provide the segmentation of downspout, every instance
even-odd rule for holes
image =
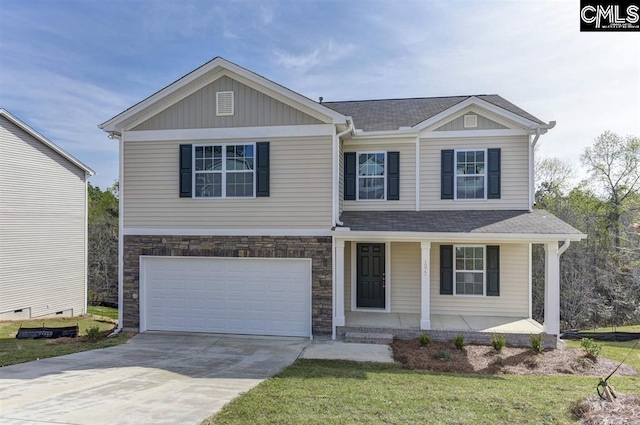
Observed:
[[[341,226],[344,224],[339,219],[339,157],[338,159],[340,139],[343,135],[354,131],[354,125],[352,117],[347,117],[348,128],[342,132],[336,134],[334,129],[333,158],[334,158],[333,177],[333,211],[332,216],[334,225]]]
[[[534,153],[535,147],[541,135],[545,133],[549,130],[555,127],[557,121],[550,121],[549,124],[538,125],[534,126],[530,126],[528,129],[532,135],[535,130],[535,136],[533,140],[529,145],[529,157],[530,159],[529,163],[530,201],[530,206],[529,210],[531,211],[535,202],[535,183],[534,178],[535,174],[534,165]]]

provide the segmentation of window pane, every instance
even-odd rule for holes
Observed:
[[[204,160],[202,159],[196,159],[195,163],[196,171],[202,171],[204,168]]]
[[[463,270],[464,268],[464,260],[459,258],[456,258],[456,270]]]
[[[207,170],[213,170],[213,159],[209,158],[205,158],[204,161],[204,169]]]
[[[483,270],[483,260],[481,259],[477,259],[473,262],[475,262],[474,270]]]
[[[484,252],[483,254],[484,249],[480,247],[476,248],[474,248],[474,257],[477,259],[483,259],[484,257]]]
[[[384,199],[384,178],[359,178],[359,199],[363,200],[372,199]]]
[[[236,145],[234,146],[227,146],[226,155],[226,164],[227,170],[233,171],[236,170],[253,170],[253,145]]]
[[[203,156],[203,147],[197,147],[196,146],[195,151],[196,158],[202,158]]]
[[[464,248],[462,247],[456,247],[456,257],[459,258],[463,258],[464,256]]]
[[[475,161],[479,163],[484,163],[484,151],[477,151],[475,157]]]
[[[226,192],[227,197],[253,197],[253,172],[244,172],[242,173],[227,173]]]
[[[204,154],[205,158],[212,158],[213,156],[213,147],[211,146],[207,146],[206,145]]]
[[[465,265],[464,270],[473,270],[474,266],[474,260],[465,259]]]
[[[221,174],[217,173],[196,173],[196,177],[195,194],[196,197],[221,197]]]
[[[484,177],[457,177],[457,199],[484,199]]]
[[[384,158],[384,153],[377,153],[375,154],[360,154],[358,159],[359,169],[359,176],[383,176],[385,171]]]

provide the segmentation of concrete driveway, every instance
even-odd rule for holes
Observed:
[[[299,338],[254,337],[162,333],[142,333],[124,345],[0,368],[0,423],[20,425],[31,424],[85,424],[90,425],[109,424],[198,424],[205,418],[221,409],[227,402],[290,365],[301,353],[310,340]]]

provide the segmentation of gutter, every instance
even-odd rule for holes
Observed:
[[[341,226],[344,224],[339,219],[339,157],[338,159],[339,151],[340,138],[345,135],[354,131],[354,125],[352,117],[347,117],[348,128],[342,132],[335,134],[334,132],[333,155],[333,196],[333,203],[332,222],[334,226]]]
[[[535,203],[535,182],[534,157],[534,153],[535,147],[541,135],[546,133],[549,130],[554,128],[556,124],[556,121],[550,121],[549,124],[533,125],[528,127],[527,129],[531,134],[535,134],[535,138],[531,142],[529,146],[529,176],[530,190],[529,194],[530,200],[530,206],[529,210],[532,210]]]

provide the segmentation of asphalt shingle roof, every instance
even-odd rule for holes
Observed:
[[[408,232],[447,233],[487,233],[528,234],[581,235],[581,232],[544,210],[523,211],[505,210],[491,210],[487,211],[469,210],[451,210],[447,211],[344,211],[339,219],[352,231]]]
[[[375,131],[396,130],[401,127],[411,127],[471,97],[470,95],[460,96],[424,98],[390,99],[332,102],[325,102],[321,104],[338,112],[353,118],[356,128],[366,131]],[[478,95],[474,96],[539,124],[545,124],[541,120],[521,109],[498,95]]]

